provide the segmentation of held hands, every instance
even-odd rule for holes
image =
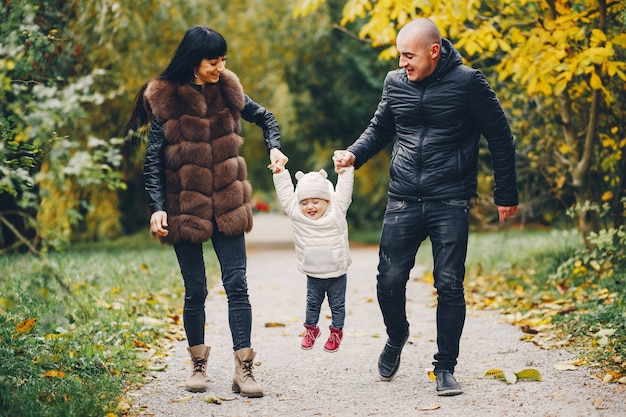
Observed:
[[[509,219],[513,216],[518,212],[518,207],[516,206],[497,206],[499,215],[499,220],[500,222],[504,222],[505,220]]]
[[[167,236],[169,232],[165,229],[168,227],[167,218],[167,213],[164,211],[157,211],[152,214],[150,220],[150,232],[151,236]]]
[[[288,161],[288,157],[283,154],[278,148],[272,148],[270,151],[270,165],[266,166],[274,173],[278,173],[282,172],[285,168],[285,166]]]
[[[343,168],[349,167],[354,165],[356,159],[355,155],[350,152],[343,150],[335,150],[332,158],[334,163],[335,173],[343,173],[345,169]]]

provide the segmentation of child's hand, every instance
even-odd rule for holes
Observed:
[[[335,150],[332,159],[334,163],[335,171],[336,173],[340,174],[344,172],[346,167],[353,166],[356,158],[355,155],[350,152],[343,150]]]
[[[271,164],[266,167],[269,169],[275,174],[279,173],[285,170],[284,166],[281,166],[277,164]]]
[[[270,151],[270,164],[268,167],[273,173],[277,173],[282,172],[285,168],[285,166],[288,161],[288,157],[283,154],[278,148],[272,148]]]

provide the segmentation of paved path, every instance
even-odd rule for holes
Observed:
[[[335,417],[354,416],[538,416],[545,417],[576,416],[609,417],[626,416],[626,387],[615,384],[604,384],[589,376],[592,370],[556,371],[553,364],[575,358],[566,352],[542,350],[530,343],[520,341],[521,332],[516,327],[502,323],[495,312],[469,311],[456,374],[466,393],[455,397],[437,397],[434,383],[427,376],[435,349],[434,295],[431,286],[419,280],[419,273],[415,272],[407,290],[411,336],[403,352],[401,368],[392,382],[379,381],[376,364],[386,338],[382,321],[375,297],[377,247],[352,247],[353,264],[348,274],[347,311],[344,340],[339,351],[332,354],[323,351],[322,346],[328,334],[329,310],[325,301],[320,322],[324,334],[311,351],[303,351],[299,346],[305,307],[305,279],[296,269],[289,222],[283,216],[259,215],[253,233],[248,236],[248,277],[253,314],[253,347],[257,352],[255,374],[265,392],[265,398],[245,399],[231,393],[231,381],[234,364],[227,320],[226,299],[220,287],[212,288],[207,301],[207,343],[212,347],[208,368],[209,392],[192,394],[183,390],[182,385],[190,366],[185,341],[177,342],[168,359],[167,371],[152,373],[145,387],[128,395],[134,400],[130,415],[199,417],[204,416],[331,416]],[[511,385],[482,377],[485,371],[494,368],[517,371],[527,368],[536,368],[543,374],[544,382],[521,382]],[[212,398],[221,398],[221,404],[206,402]],[[279,323],[285,327],[265,327],[269,323]]]

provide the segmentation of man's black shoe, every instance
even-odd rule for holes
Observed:
[[[453,375],[450,371],[446,370],[440,370],[436,372],[436,380],[437,386],[436,390],[438,396],[453,396],[458,395],[463,393],[462,389],[459,383],[455,379]]]
[[[387,381],[391,380],[395,376],[400,364],[401,352],[408,338],[408,332],[400,345],[398,346],[391,344],[389,338],[386,343],[386,344],[379,357],[378,366],[380,375],[382,380]]]

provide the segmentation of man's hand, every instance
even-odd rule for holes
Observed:
[[[354,154],[350,152],[343,150],[336,150],[333,155],[334,167],[336,173],[342,173],[345,167],[349,167],[354,165],[356,158]]]
[[[509,219],[513,216],[518,212],[518,206],[497,206],[499,215],[499,221],[502,222]]]

